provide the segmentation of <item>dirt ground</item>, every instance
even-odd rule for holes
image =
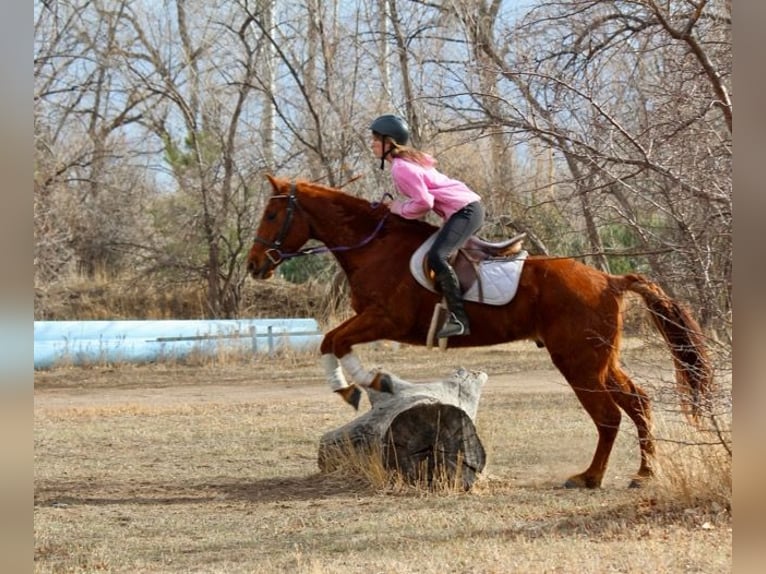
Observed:
[[[124,403],[141,404],[206,403],[212,401],[231,404],[271,398],[276,400],[293,396],[297,392],[306,397],[326,398],[330,392],[323,379],[318,357],[310,352],[281,358],[256,360],[249,363],[237,361],[209,362],[199,365],[132,365],[59,368],[35,373],[35,406],[41,408],[107,405]],[[546,351],[538,349],[530,342],[515,342],[486,348],[462,349],[444,351],[392,344],[361,346],[357,351],[367,367],[385,369],[410,382],[424,382],[446,378],[458,367],[487,372],[489,377],[485,392],[496,386],[515,393],[572,393],[570,387],[552,364]],[[651,383],[672,375],[672,366],[661,348],[653,348],[640,339],[630,339],[623,342],[623,357],[629,357],[632,364],[628,370],[638,383],[647,380]]]
[[[293,381],[279,382],[260,382],[251,380],[247,374],[242,374],[240,382],[224,384],[211,383],[206,380],[194,382],[187,381],[178,386],[154,387],[99,388],[97,393],[80,387],[88,381],[79,374],[71,372],[50,377],[41,376],[46,382],[35,389],[35,407],[47,410],[59,408],[94,407],[114,406],[127,404],[143,406],[153,406],[183,404],[187,405],[216,403],[221,404],[242,404],[271,399],[275,401],[290,399],[298,392],[303,399],[325,400],[331,391],[322,380],[314,380],[297,383]],[[567,393],[571,391],[556,370],[540,370],[521,373],[498,374],[492,377],[491,384],[514,393]],[[78,386],[69,385],[58,390],[51,382],[51,378],[61,381],[76,382]]]
[[[650,490],[642,493],[626,487],[638,464],[635,428],[625,420],[599,492],[561,489],[565,477],[587,466],[596,443],[594,427],[564,379],[551,365],[546,352],[524,342],[483,349],[440,351],[405,346],[371,345],[357,349],[366,367],[381,367],[408,381],[422,382],[445,379],[458,367],[487,372],[476,424],[488,454],[487,468],[469,495],[380,487],[344,476],[317,472],[317,438],[358,416],[326,387],[316,353],[244,360],[222,357],[193,364],[128,365],[63,368],[35,373],[35,572],[169,572],[254,573],[291,572],[310,574],[375,572],[405,574],[532,572],[729,572],[731,567],[731,528],[726,502],[688,507],[672,502],[660,504]],[[623,354],[634,380],[648,389],[672,387],[672,364],[662,349],[627,340]]]
[[[62,368],[35,373],[35,415],[42,420],[71,417],[80,418],[80,413],[96,416],[113,413],[175,413],[183,411],[204,411],[228,413],[261,405],[284,405],[285,409],[299,408],[305,411],[308,427],[319,423],[326,432],[335,424],[344,424],[369,408],[369,404],[364,397],[358,413],[331,392],[323,378],[318,356],[310,352],[271,359],[262,358],[248,362],[228,360],[182,365],[130,365]],[[561,465],[555,469],[526,464],[518,479],[535,483],[544,475],[546,480],[564,480],[567,474],[586,462],[596,444],[592,423],[563,377],[552,365],[546,352],[526,341],[486,348],[443,351],[387,344],[364,346],[356,350],[367,367],[384,369],[405,380],[417,383],[447,379],[458,367],[488,373],[488,382],[483,386],[479,410],[485,418],[514,416],[512,404],[526,405],[540,401],[549,402],[554,410],[564,405],[582,431],[582,445],[577,447],[579,463],[553,456],[548,464]],[[672,378],[671,363],[661,352],[635,339],[624,344],[624,354],[631,355],[635,380],[650,386],[667,384]],[[624,453],[631,463],[611,480],[627,483],[636,464],[635,427],[626,419],[614,453]],[[316,420],[309,420],[310,413],[319,414]]]

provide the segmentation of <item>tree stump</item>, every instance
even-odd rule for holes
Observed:
[[[388,373],[383,375],[390,378],[393,393],[384,393],[366,388],[372,409],[343,426],[324,434],[319,443],[318,463],[321,470],[326,472],[338,468],[352,453],[380,453],[381,461],[385,469],[398,471],[409,483],[424,482],[430,486],[437,480],[447,480],[450,485],[461,481],[464,490],[469,490],[484,467],[486,460],[485,451],[474,425],[482,386],[489,377],[484,373],[459,368],[449,379],[430,383],[410,383]]]

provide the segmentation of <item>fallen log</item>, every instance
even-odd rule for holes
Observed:
[[[413,484],[424,483],[430,486],[436,481],[445,481],[449,484],[462,484],[463,490],[469,490],[484,467],[486,460],[486,454],[474,424],[482,387],[488,377],[484,372],[470,371],[460,368],[445,380],[428,383],[410,383],[388,373],[382,375],[389,378],[393,393],[384,393],[366,388],[371,405],[371,409],[348,423],[323,435],[319,443],[318,464],[321,470],[328,472],[341,467],[352,454],[371,454],[378,457],[386,469],[399,472],[406,481]]]

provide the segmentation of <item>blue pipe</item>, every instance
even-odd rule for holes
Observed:
[[[60,364],[84,365],[122,362],[141,363],[183,358],[192,353],[214,354],[221,349],[234,350],[239,349],[272,355],[278,349],[287,347],[296,350],[311,350],[320,343],[322,335],[315,319],[252,319],[248,320],[136,320],[114,321],[34,321],[34,369],[47,369]]]

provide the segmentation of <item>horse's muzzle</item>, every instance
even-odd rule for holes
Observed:
[[[262,265],[258,266],[252,261],[248,261],[247,266],[247,270],[251,277],[255,279],[268,279],[273,275],[274,271],[274,266],[267,261]]]

